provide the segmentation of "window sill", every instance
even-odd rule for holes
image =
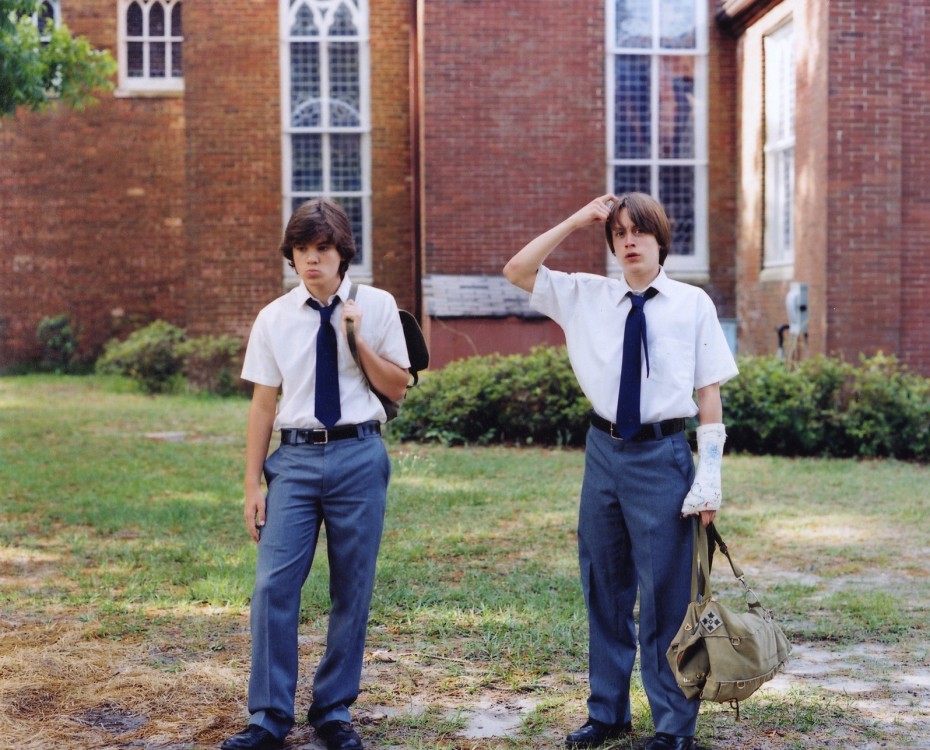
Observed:
[[[760,273],[759,279],[760,283],[771,283],[792,280],[794,276],[794,265],[791,263],[782,265],[765,267]]]
[[[179,88],[165,89],[125,87],[121,86],[114,91],[114,98],[182,98],[185,94],[183,86]]]

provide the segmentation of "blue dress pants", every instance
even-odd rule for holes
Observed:
[[[391,463],[380,435],[334,441],[324,445],[281,445],[265,462],[264,470],[267,484],[266,521],[258,546],[256,580],[251,605],[252,665],[249,689],[250,724],[258,724],[282,739],[295,723],[295,698],[298,669],[298,625],[302,587],[311,569],[321,525],[325,525],[330,574],[329,589],[331,603],[325,652],[317,668],[313,684],[313,698],[307,718],[315,727],[332,720],[350,721],[349,708],[358,696],[367,624],[385,512]]]
[[[587,436],[585,468],[578,523],[580,575],[589,617],[589,717],[608,724],[631,721],[630,684],[637,646],[634,606],[639,592],[639,641],[642,681],[650,706],[656,731],[681,736],[693,736],[700,702],[687,700],[677,685],[664,655],[683,619],[689,603],[692,556],[692,519],[681,519],[679,510],[695,476],[693,456],[684,432],[653,441],[626,443],[592,427]]]

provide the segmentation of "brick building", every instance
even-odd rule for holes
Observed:
[[[562,341],[558,328],[528,311],[525,295],[500,277],[502,264],[529,239],[606,190],[646,189],[664,201],[676,225],[669,274],[707,288],[741,353],[773,353],[787,318],[786,297],[806,302],[808,333],[796,325],[784,338],[796,354],[894,352],[909,366],[930,376],[930,255],[921,242],[930,227],[930,167],[923,158],[930,135],[928,8],[925,0],[897,0],[876,6],[852,0],[512,0],[507,3],[449,0],[236,0],[220,3],[168,0],[63,0],[48,4],[73,31],[112,51],[121,63],[117,91],[84,112],[21,113],[0,125],[0,369],[36,356],[35,327],[43,317],[66,312],[81,329],[84,355],[91,356],[109,338],[160,316],[195,333],[226,332],[245,337],[256,311],[292,281],[274,250],[291,206],[312,195],[331,194],[346,205],[360,239],[361,257],[352,277],[382,285],[423,318],[436,365],[474,353],[526,351],[533,343]],[[600,234],[593,230],[552,257],[554,267],[618,273]]]

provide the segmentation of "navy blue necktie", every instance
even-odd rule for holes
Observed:
[[[658,291],[651,287],[642,295],[637,295],[632,292],[628,292],[632,305],[625,322],[620,383],[616,421],[618,434],[626,441],[634,437],[641,427],[640,416],[640,398],[642,363],[641,352],[645,353],[647,376],[649,371],[649,364],[645,317],[643,308],[646,301],[656,295]]]
[[[320,326],[317,337],[316,350],[315,415],[327,429],[334,427],[341,415],[338,375],[337,341],[335,329],[330,320],[336,306],[340,301],[338,295],[329,306],[324,307],[312,299],[308,299],[308,304],[320,312]]]

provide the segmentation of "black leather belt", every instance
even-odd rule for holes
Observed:
[[[660,439],[685,430],[685,418],[674,418],[655,423],[644,424],[629,442],[641,442]],[[591,417],[591,425],[608,434],[613,438],[619,440],[624,440],[615,430],[616,425],[592,412]]]
[[[282,444],[293,445],[307,444],[322,445],[332,441],[354,438],[360,439],[373,434],[381,435],[381,425],[377,420],[353,425],[342,425],[329,429],[322,428],[306,429],[298,429],[288,428],[280,430]]]

